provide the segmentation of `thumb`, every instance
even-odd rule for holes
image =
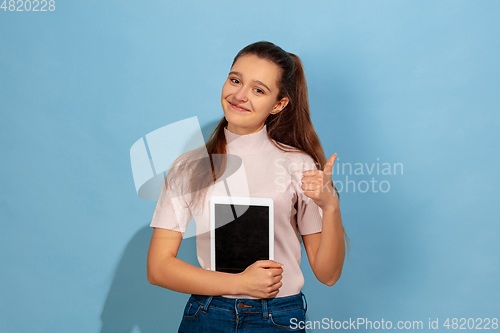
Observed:
[[[333,166],[337,156],[336,152],[335,154],[332,155],[328,160],[323,171],[324,173],[330,175],[330,177],[333,169]]]

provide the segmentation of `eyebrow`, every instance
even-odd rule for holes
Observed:
[[[262,82],[258,80],[253,80],[253,82],[263,86],[270,92],[272,92],[270,88],[267,85]],[[232,70],[229,74],[229,75],[233,74],[238,76],[243,77],[243,74],[239,72],[233,71]]]

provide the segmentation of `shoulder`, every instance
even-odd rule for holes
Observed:
[[[204,157],[208,157],[208,155],[207,150],[205,145],[203,145],[196,148],[183,153],[183,154],[179,155],[172,164],[174,165],[178,165],[186,163],[192,164],[191,163],[200,159]]]
[[[309,154],[304,151],[292,146],[287,145],[279,142],[279,146],[285,149],[285,151],[276,147],[274,151],[276,154],[277,159],[280,159],[281,165],[285,165],[293,172],[301,172],[309,170],[317,170],[318,168],[315,161]]]
[[[194,149],[183,153],[175,158],[171,164],[166,175],[169,182],[170,181],[183,182],[186,178],[190,178],[194,169],[199,161],[203,158],[208,158],[208,155],[205,146],[201,146]]]
[[[301,163],[306,167],[312,168],[316,169],[316,163],[314,159],[306,152],[295,147],[287,145],[280,143],[280,144],[288,150],[287,152],[283,152],[287,157],[295,162],[299,162]]]

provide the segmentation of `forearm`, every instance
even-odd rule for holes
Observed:
[[[151,271],[155,272],[147,275],[150,283],[155,285],[179,292],[191,294],[197,294],[210,296],[223,295],[231,295],[240,293],[239,276],[235,274],[206,270],[187,263],[175,257],[167,257],[157,264],[157,268]]]
[[[342,225],[340,210],[338,207],[325,209],[323,211],[322,229],[319,246],[314,257],[314,261],[312,264],[312,268],[319,281],[330,286],[334,284],[340,277],[344,261],[345,253],[345,246],[344,233]]]

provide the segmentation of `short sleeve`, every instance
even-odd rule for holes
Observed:
[[[300,234],[303,235],[311,234],[321,232],[322,228],[322,223],[323,213],[321,208],[310,198],[305,195],[303,190],[300,188],[301,180],[303,173],[308,170],[317,170],[315,162],[309,155],[305,155],[304,158],[302,171],[299,178],[297,198],[297,215],[296,217],[298,229]]]
[[[186,200],[191,196],[187,194],[182,189],[184,182],[178,179],[169,179],[168,186],[163,186],[159,199],[156,206],[150,226],[167,229],[183,233],[186,231],[188,224],[193,217]]]

